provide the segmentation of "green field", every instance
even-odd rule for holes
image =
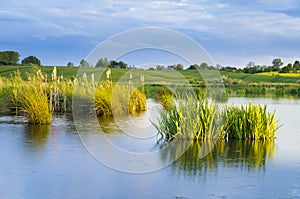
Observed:
[[[120,80],[124,81],[128,79],[130,72],[133,76],[133,81],[138,80],[142,75],[145,76],[145,82],[148,83],[171,84],[175,83],[180,84],[184,84],[188,82],[192,84],[199,84],[203,83],[203,74],[206,78],[205,79],[211,81],[220,79],[221,76],[225,76],[233,80],[241,80],[247,83],[273,83],[296,84],[300,79],[300,74],[296,73],[292,74],[276,73],[267,73],[251,74],[232,72],[220,71],[220,74],[216,71],[205,70],[201,71],[201,74],[195,70],[169,71],[153,71],[138,69],[120,69],[112,68],[112,80],[115,82]],[[33,71],[30,66],[0,66],[0,77],[10,77],[18,70],[20,71],[22,78],[27,79],[27,74]],[[80,67],[71,67],[61,66],[57,68],[57,73],[60,77],[61,74],[65,78],[72,78],[76,77]],[[103,73],[102,79],[105,79],[105,72],[103,68],[82,68],[80,69],[87,73],[87,74],[92,73],[98,74]],[[47,73],[49,80],[53,70],[53,66],[41,66],[40,68],[43,73]]]
[[[272,75],[269,73],[265,73],[249,74],[243,73],[227,72],[221,71],[221,74],[228,77],[229,78],[234,79],[238,79],[247,82],[253,82],[261,83],[259,82],[274,83],[297,83],[298,80],[300,80],[300,76],[294,76],[276,75]]]

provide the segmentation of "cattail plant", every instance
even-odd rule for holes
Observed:
[[[52,81],[56,81],[57,77],[57,71],[56,67],[54,67],[52,73]]]

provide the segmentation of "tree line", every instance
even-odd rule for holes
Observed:
[[[20,54],[18,52],[14,51],[0,51],[0,65],[17,65],[20,60]],[[31,56],[26,57],[21,61],[22,65],[28,65],[32,64],[37,65],[41,65],[41,61],[36,57],[31,55]]]
[[[300,70],[300,62],[297,60],[294,61],[294,63],[288,63],[286,66],[280,58],[276,58],[272,60],[272,65],[266,66],[268,65],[258,65],[254,63],[256,62],[251,61],[243,68],[239,68],[230,66],[222,67],[221,65],[211,66],[206,63],[194,64],[190,65],[186,70],[198,70],[205,69],[209,70],[216,69],[224,71],[236,72],[240,72],[252,74],[264,72],[274,72],[276,71],[280,73],[285,73],[294,72]],[[0,65],[17,65],[20,60],[20,54],[15,51],[0,51]],[[95,65],[95,67],[123,68],[124,69],[131,68],[135,68],[134,66],[130,66],[123,61],[109,60],[106,58],[100,58]],[[161,65],[157,65],[153,67],[148,68],[148,70],[184,70],[183,64],[179,63],[178,64],[166,65],[168,66]],[[24,58],[21,62],[22,65],[28,65],[32,64],[40,66],[42,62],[36,57],[32,55]],[[81,67],[88,67],[93,66],[89,62],[83,59],[79,62]],[[68,61],[67,66],[74,66],[74,63]]]
[[[236,72],[240,72],[252,74],[266,72],[273,72],[286,73],[295,72],[299,70],[300,70],[300,62],[297,60],[294,61],[294,63],[288,63],[286,66],[280,58],[276,58],[272,60],[272,65],[269,66],[265,65],[258,65],[254,63],[256,62],[251,61],[243,68],[238,68],[229,66],[225,67],[222,67],[221,70],[226,71]]]

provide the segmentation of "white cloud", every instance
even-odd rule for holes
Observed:
[[[40,0],[16,1],[2,0],[2,4],[5,5],[5,9],[0,9],[0,23],[2,27],[8,27],[0,32],[0,37],[6,39],[8,38],[15,39],[22,35],[47,39],[47,37],[60,37],[72,35],[77,35],[87,38],[87,35],[93,41],[97,40],[105,35],[133,28],[151,26],[170,28],[180,30],[188,30],[196,32],[197,37],[202,41],[210,42],[217,38],[220,42],[228,43],[233,42],[237,43],[247,41],[254,44],[257,42],[264,43],[270,43],[277,38],[291,40],[300,43],[300,18],[290,13],[286,10],[299,8],[297,0],[266,0],[262,1],[258,0],[241,1],[233,0],[224,1],[218,0],[181,0],[173,1],[169,0],[155,1],[150,1],[142,0],[137,2],[126,0],[121,1],[103,0],[90,0],[86,1],[72,0],[68,0],[60,1],[56,0],[44,1]],[[231,53],[240,53],[232,51]]]

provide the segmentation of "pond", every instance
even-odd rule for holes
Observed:
[[[300,128],[298,124],[300,116],[300,99],[230,98],[229,103],[238,104],[245,104],[250,101],[261,104],[266,103],[269,110],[276,110],[278,122],[283,126],[279,129],[277,139],[273,142],[221,141],[216,143],[214,148],[203,158],[196,158],[203,144],[198,142],[193,143],[177,161],[157,171],[136,174],[119,171],[99,162],[96,157],[91,155],[85,147],[87,142],[94,142],[95,133],[79,135],[71,118],[64,116],[56,116],[50,125],[35,126],[21,123],[22,118],[14,116],[0,116],[0,198],[13,199],[28,199],[87,198],[91,199],[114,198],[249,198],[300,198]],[[133,125],[126,125],[126,119],[120,121],[127,130],[134,133],[130,135],[121,133],[115,122],[107,121],[100,121],[103,130],[111,141],[117,146],[133,152],[145,153],[160,150],[160,146],[156,143],[157,139],[153,135],[154,128],[150,128],[143,134],[144,139],[134,140],[135,136],[140,136]],[[134,117],[138,124],[142,125],[146,118],[156,117],[155,113],[148,112]],[[162,152],[160,158],[155,160],[163,162],[169,155]],[[118,159],[114,159],[114,163],[118,163]],[[84,145],[80,140],[84,139]]]

